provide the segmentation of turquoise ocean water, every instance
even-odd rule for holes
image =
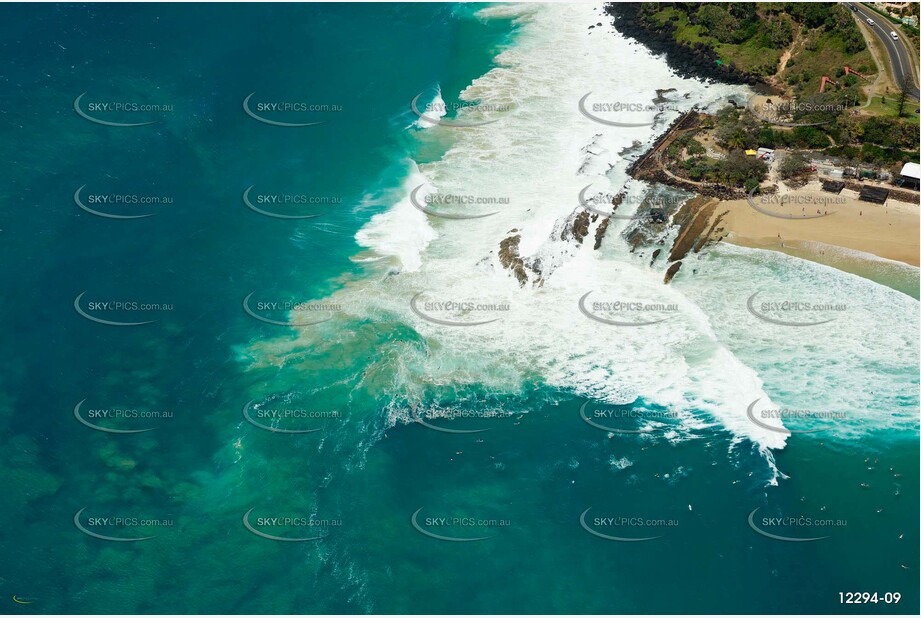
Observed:
[[[723,247],[701,259],[702,278],[675,285],[713,321],[714,339],[758,374],[772,396],[793,401],[809,385],[822,397],[853,393],[853,408],[873,412],[873,424],[843,424],[845,431],[794,435],[770,453],[705,408],[690,411],[701,423],[678,423],[669,405],[645,393],[607,407],[609,428],[636,431],[650,418],[669,419],[644,434],[605,431],[582,420],[611,399],[587,397],[584,385],[598,376],[561,379],[555,371],[567,362],[528,355],[545,343],[524,330],[509,339],[509,362],[472,340],[438,339],[381,301],[413,270],[366,236],[399,201],[418,166],[451,168],[470,156],[473,187],[477,165],[503,170],[503,158],[487,141],[472,146],[455,132],[421,130],[408,104],[418,94],[453,105],[472,81],[501,65],[496,54],[543,54],[561,64],[584,61],[542,30],[542,13],[479,12],[486,5],[94,5],[0,6],[0,152],[5,178],[0,195],[0,279],[3,285],[0,390],[0,601],[6,613],[734,613],[918,613],[918,387],[916,326],[907,326],[891,359],[829,356],[819,343],[798,339],[779,349],[742,323],[720,320],[722,305],[708,290],[733,288],[752,275],[778,282],[796,272],[844,293],[865,292],[864,308],[885,324],[918,322],[917,301],[863,280],[786,257]],[[336,317],[301,331],[253,318],[242,308],[245,297],[256,314],[283,323],[293,316],[275,304],[329,299]],[[322,110],[261,113],[280,122],[323,122],[313,127],[287,128],[261,123],[243,113],[242,101],[253,92],[253,103],[311,103]],[[778,541],[756,533],[747,520],[756,508],[758,517],[793,517],[773,533],[792,537],[829,536],[817,542]],[[254,196],[307,196],[312,203],[256,203],[267,211],[311,218],[287,220],[257,214],[241,198],[248,188]],[[840,605],[839,592],[901,593],[899,604]],[[511,135],[506,142],[521,162],[539,157],[536,134]],[[610,348],[615,370],[600,383],[628,380],[638,361]],[[111,102],[168,105],[157,111],[112,111],[88,105]],[[112,123],[155,122],[129,128],[98,125],[76,114],[73,101],[84,92],[80,109]],[[156,322],[136,327],[107,326],[82,317],[73,306],[99,319]],[[161,197],[160,203],[106,203],[94,198],[109,196]],[[157,216],[127,221],[81,211],[75,200],[107,214]],[[830,519],[837,523],[798,530],[797,518]],[[541,183],[522,162],[515,165],[523,183]],[[74,416],[106,429],[151,431],[127,434],[93,430]],[[852,330],[856,337],[876,337],[874,323]],[[130,303],[157,303],[159,310],[131,310]],[[559,29],[586,30],[586,24],[559,22]],[[550,87],[531,99],[553,103]],[[478,254],[463,262],[475,274]],[[128,303],[112,311],[94,303]]]

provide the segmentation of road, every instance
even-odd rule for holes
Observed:
[[[910,41],[904,40],[899,30],[900,41],[894,41],[889,34],[896,29],[891,23],[880,15],[856,3],[849,3],[849,6],[854,6],[858,17],[874,32],[882,42],[890,58],[894,79],[898,87],[904,77],[908,79],[908,95],[917,100],[921,99],[921,92],[919,92],[918,79],[913,70],[913,66],[910,60]],[[876,23],[872,26],[865,21],[870,18]]]

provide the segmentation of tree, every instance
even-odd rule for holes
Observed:
[[[843,115],[838,118],[837,122],[839,129],[839,135],[838,142],[843,145],[857,144],[861,142],[864,134],[864,130],[863,125],[858,118],[851,116]]]
[[[898,117],[904,117],[904,111],[908,96],[908,89],[909,87],[907,75],[903,75],[899,85],[898,106]]]
[[[749,188],[760,183],[767,171],[767,165],[763,160],[746,155],[743,150],[733,150],[724,159],[720,161],[718,175],[721,182],[730,187],[744,187]]]
[[[739,36],[740,30],[740,25],[738,20],[729,13],[726,9],[714,4],[704,4],[697,12],[697,20],[708,29],[711,35],[721,42],[736,42]]]
[[[784,157],[779,166],[779,171],[782,178],[787,179],[797,177],[806,173],[810,167],[810,163],[801,153],[793,153]]]
[[[780,49],[785,47],[791,43],[793,39],[793,30],[791,24],[784,15],[778,18],[767,21],[767,36],[771,44],[776,48]]]

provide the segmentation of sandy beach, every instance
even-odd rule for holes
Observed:
[[[824,263],[825,244],[861,252],[919,267],[921,215],[919,217],[919,205],[889,200],[883,205],[859,201],[856,192],[845,189],[838,195],[822,191],[819,181],[814,181],[799,189],[792,190],[781,185],[781,189],[776,196],[757,197],[752,198],[758,208],[783,215],[804,216],[829,215],[808,219],[787,219],[770,216],[757,211],[745,199],[722,202],[716,210],[716,214],[728,211],[721,223],[728,235],[724,240],[738,245],[782,251]]]

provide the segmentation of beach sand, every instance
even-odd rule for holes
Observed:
[[[759,208],[776,213],[798,216],[829,213],[828,216],[810,219],[786,219],[770,216],[757,211],[745,199],[722,202],[716,210],[717,214],[729,211],[721,223],[728,234],[725,241],[744,246],[780,251],[838,267],[833,261],[840,261],[840,252],[827,252],[826,245],[857,251],[919,267],[921,217],[918,205],[888,200],[884,206],[858,201],[856,192],[845,189],[838,195],[821,191],[820,182],[814,181],[799,189],[792,190],[782,186],[777,195],[764,198],[756,196],[752,199]],[[836,253],[836,257],[824,259],[825,253]]]

